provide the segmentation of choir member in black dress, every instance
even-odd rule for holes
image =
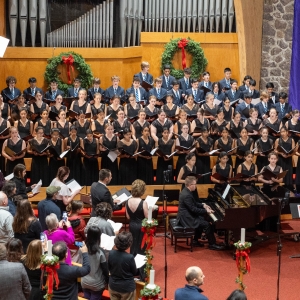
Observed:
[[[236,160],[235,166],[237,167],[244,162],[244,156],[241,152],[252,151],[254,146],[254,142],[253,139],[248,136],[248,132],[246,128],[243,128],[240,133],[240,138],[236,140],[237,151]]]
[[[278,119],[277,112],[275,108],[271,108],[269,113],[269,117],[263,120],[263,125],[264,125],[268,128],[269,131],[269,138],[271,138],[275,143],[276,137],[277,139],[280,135],[279,133],[275,133],[270,130],[269,129],[270,128],[271,128],[276,131],[279,131],[282,125],[281,121]]]
[[[216,165],[213,167],[212,172],[211,181],[215,183],[215,189],[218,191],[223,192],[225,189],[227,185],[227,182],[222,180],[220,180],[214,177],[213,175],[216,173],[226,178],[231,178],[232,176],[232,167],[228,162],[229,158],[226,152],[221,152],[219,155],[219,160],[218,160]]]
[[[278,165],[280,165],[284,171],[288,169],[288,172],[283,181],[286,187],[287,187],[292,190],[293,190],[293,164],[292,157],[294,154],[295,150],[291,151],[292,149],[296,149],[295,148],[296,145],[294,140],[290,137],[289,138],[288,132],[285,126],[283,126],[280,130],[280,138],[278,138],[275,142],[274,147],[275,151],[278,155],[279,158]],[[291,152],[287,154],[284,150],[288,151],[286,152],[292,151]]]
[[[60,133],[60,135],[64,138],[68,137],[70,133],[70,131],[71,123],[66,120],[66,111],[64,110],[60,110],[58,116],[58,120],[55,124],[54,122],[54,127],[58,129]]]
[[[0,109],[2,116],[2,118],[7,119],[11,116],[10,109],[10,107],[8,103],[4,103],[3,100],[3,98],[1,94],[0,95]],[[22,97],[24,98],[24,96],[25,95],[21,94],[18,99]]]
[[[80,89],[78,93],[78,100],[75,100],[71,103],[70,110],[72,110],[78,113],[82,112],[81,111],[85,114],[91,113],[91,106],[87,101],[87,91],[84,89]]]
[[[21,109],[20,112],[20,119],[16,121],[15,120],[14,127],[16,127],[18,130],[19,134],[21,138],[22,139],[28,136],[32,135],[33,131],[33,122],[28,120],[27,117],[28,113],[26,109]]]
[[[105,126],[105,133],[104,135],[100,137],[100,149],[102,154],[101,165],[101,169],[107,169],[111,171],[112,177],[111,181],[110,182],[111,185],[117,185],[118,183],[118,161],[117,157],[113,162],[108,156],[109,152],[109,150],[115,150],[115,152],[117,148],[117,144],[119,140],[118,136],[114,134],[114,129],[112,125],[113,124],[107,123]],[[103,145],[104,147],[101,146]]]
[[[52,149],[50,149],[49,171],[49,176],[50,180],[55,177],[59,168],[65,165],[65,163],[64,158],[60,158],[59,156],[61,155],[64,150],[63,140],[59,137],[60,133],[59,129],[57,128],[52,128],[51,131],[51,135],[50,144]]]
[[[141,179],[147,184],[153,184],[153,167],[152,156],[146,156],[142,154],[139,154],[137,160],[137,178]],[[142,131],[142,136],[137,139],[138,147],[138,152],[142,152],[140,151],[145,150],[150,153],[153,149],[155,145],[155,144],[154,140],[150,137],[150,131],[149,127],[144,127]]]
[[[49,144],[49,140],[43,137],[44,131],[42,127],[38,127],[35,129],[36,137],[28,141],[27,152],[32,155],[31,170],[30,177],[31,183],[37,183],[41,178],[42,182],[42,186],[48,186],[50,182],[49,174],[48,169],[48,158],[49,150],[43,151]]]
[[[156,106],[155,108],[156,101],[156,97],[153,95],[152,94],[149,98],[149,103],[145,108],[144,107],[147,118],[145,119],[150,123],[151,123],[155,120],[156,120],[159,109]]]
[[[297,145],[298,147],[296,152],[295,155],[298,156],[296,171],[296,178],[295,182],[296,186],[296,191],[299,195],[300,191],[300,157],[299,159],[300,153],[300,140],[298,140]]]
[[[162,137],[157,139],[156,143],[156,147],[158,147],[165,155],[169,155],[173,153],[175,150],[175,142],[171,137],[169,128],[165,127],[164,126],[162,134]],[[164,171],[168,170],[168,166],[171,165],[173,168],[173,157],[172,155],[169,159],[162,157],[158,157],[157,163],[156,178],[156,184],[163,184],[164,182]],[[169,183],[173,183],[173,174],[171,174],[169,181]]]
[[[44,102],[43,101],[43,96],[41,92],[40,91],[36,91],[35,97],[36,101],[31,104],[30,107],[30,111],[33,115],[31,119],[32,119],[33,122],[35,122],[39,119],[42,112],[42,111],[47,110],[48,112],[49,108],[49,105]]]
[[[259,132],[263,125],[262,122],[262,120],[258,118],[258,112],[256,108],[252,108],[249,110],[249,114],[250,116],[246,121],[245,119],[244,126],[248,131],[248,135],[252,137],[255,142],[259,137]]]
[[[258,171],[256,164],[253,163],[253,154],[251,151],[247,150],[245,153],[244,158],[244,162],[239,165],[238,165],[236,174],[242,174],[248,176],[252,176],[257,174],[257,169]],[[245,178],[239,183],[242,185],[255,185],[256,180],[257,182],[257,177],[254,177],[250,178]]]
[[[109,121],[105,120],[105,116],[104,111],[100,109],[97,114],[97,119],[93,120],[92,121],[91,125],[91,129],[93,132],[94,136],[99,139],[101,136],[105,134],[105,126],[108,122]]]
[[[51,133],[50,132],[52,127],[52,123],[48,118],[49,114],[47,110],[43,110],[40,116],[40,119],[34,124],[33,135],[34,137],[35,135],[35,130],[37,127],[41,127],[43,128],[45,137],[50,138]]]
[[[260,170],[265,166],[268,164],[268,154],[262,152],[270,150],[273,148],[273,140],[269,138],[268,134],[268,130],[265,126],[260,129],[260,133],[261,137],[255,142],[255,150],[254,152],[257,157],[256,162],[258,169],[259,170]]]
[[[204,110],[204,118],[208,119],[210,122],[210,123],[215,120],[216,120],[216,117],[219,106],[215,104],[214,103],[214,97],[213,93],[207,93],[205,98],[206,102],[206,103],[203,104],[201,108]]]
[[[69,151],[66,156],[67,156],[66,166],[70,169],[70,173],[69,178],[71,179],[75,179],[80,185],[81,183],[82,165],[81,157],[79,149],[81,146],[83,149],[83,143],[82,139],[78,136],[77,135],[77,127],[73,125],[70,128],[70,136],[65,138],[64,143],[64,150],[69,150]]]
[[[241,115],[239,112],[235,112],[234,114],[234,118],[226,125],[227,129],[229,130],[232,137],[233,138],[237,139],[240,138],[240,133],[243,128],[244,128],[244,124],[242,120],[241,119]]]
[[[166,114],[167,118],[175,118],[175,116],[179,114],[179,110],[180,110],[179,106],[173,103],[173,96],[172,94],[168,94],[166,98],[166,104],[162,106],[162,110],[164,110]]]
[[[181,129],[182,129],[182,133],[181,134],[177,136],[175,145],[178,146],[182,146],[188,148],[192,147],[194,143],[194,138],[188,134],[189,128],[188,124],[182,124]],[[180,170],[185,163],[185,158],[187,154],[191,151],[195,151],[195,148],[191,150],[177,151],[178,159],[176,165],[176,176],[177,176]]]
[[[215,141],[221,136],[221,132],[223,128],[227,126],[228,122],[224,119],[224,113],[222,108],[219,108],[218,113],[217,111],[217,116],[216,120],[211,123],[210,131],[210,135],[213,140]]]
[[[285,123],[285,126],[291,134],[291,135],[295,142],[296,143],[299,141],[300,137],[300,125],[299,118],[300,114],[299,110],[296,109],[291,112],[292,118]]]
[[[201,129],[204,127],[208,130],[210,129],[210,125],[209,121],[205,118],[204,117],[204,110],[202,109],[198,109],[197,116],[197,118],[196,119],[192,121],[191,126],[191,133],[194,138],[201,136],[201,132],[196,133],[194,132],[197,127],[197,129]]]
[[[199,105],[195,103],[194,102],[194,96],[192,94],[188,94],[190,95],[187,95],[186,102],[181,108],[183,110],[187,113],[188,116],[196,116],[199,109]]]
[[[50,111],[51,111],[57,114],[58,115],[60,110],[65,110],[63,111],[67,112],[67,107],[64,105],[62,105],[63,100],[63,96],[60,94],[56,94],[55,100],[55,104],[50,106]]]
[[[233,119],[234,109],[230,104],[230,100],[228,98],[224,98],[222,107],[223,109],[224,115],[224,119],[228,122],[229,122]]]
[[[16,103],[11,106],[11,114],[10,114],[12,122],[16,121],[16,120],[20,119],[20,110],[24,108],[25,109],[28,111],[29,111],[29,107],[28,106],[25,102],[26,99],[25,98],[23,94],[21,94],[18,99]]]
[[[151,133],[151,135],[155,142],[157,142],[159,138],[162,138],[162,135],[164,128],[168,128],[169,132],[169,138],[171,138],[173,134],[173,122],[166,118],[166,115],[164,111],[163,110],[159,110],[158,112],[158,116],[157,120],[153,121],[150,127]]]
[[[19,134],[17,128],[13,127],[10,127],[10,138],[6,139],[3,144],[2,149],[2,156],[7,159],[6,160],[5,172],[7,176],[8,175],[12,173],[14,168],[17,164],[25,164],[24,161],[25,152],[17,156],[9,156],[5,151],[6,146],[17,154],[19,153],[26,148],[26,143],[20,137],[19,139]]]
[[[141,109],[138,114],[139,119],[135,121],[132,126],[133,135],[135,138],[136,139],[140,138],[142,135],[143,129],[147,127],[148,128],[150,129],[150,123],[144,119],[146,119],[146,114],[145,109]]]
[[[10,127],[10,122],[3,118],[1,114],[2,113],[0,110],[0,149],[4,148],[3,147],[4,142],[10,135],[9,130],[6,129]],[[5,174],[4,170],[5,166],[5,158],[2,156],[0,156],[0,170],[2,170]]]
[[[213,150],[214,143],[212,138],[209,135],[209,130],[204,127],[203,127],[201,132],[201,136],[196,140],[197,144],[196,143],[196,166],[197,170],[201,170],[202,175],[211,171],[210,164],[210,156],[209,152]],[[206,184],[210,183],[210,178],[209,176],[205,176],[198,179],[198,183]],[[198,148],[202,148],[205,152],[201,151],[197,150]]]
[[[99,175],[98,156],[94,156],[99,154],[99,144],[98,139],[93,137],[93,133],[89,128],[86,132],[86,138],[83,139],[83,149],[82,153],[83,157],[83,165],[82,182],[87,186],[91,186],[93,182],[95,182],[99,179]]]
[[[125,114],[123,110],[119,110],[117,114],[117,118],[113,123],[114,129],[116,133],[118,133],[120,140],[121,138],[122,140],[124,131],[126,128],[132,132],[132,125],[128,119],[125,119]]]
[[[229,136],[229,132],[227,128],[225,126],[221,131],[221,137],[215,142],[214,147],[215,150],[219,149],[221,150],[217,151],[218,154],[224,151],[229,153],[227,153],[228,159],[228,164],[233,165],[231,156],[235,150],[231,151],[230,150],[234,149],[236,144],[234,139],[233,139]]]
[[[134,94],[130,94],[128,99],[129,101],[129,103],[125,105],[124,110],[124,112],[128,120],[134,119],[134,118],[138,116],[138,113],[141,108],[142,110],[142,105],[136,102],[136,99]]]
[[[119,110],[123,110],[123,106],[121,105],[120,104],[120,97],[117,95],[115,95],[111,100],[112,103],[108,106],[107,105],[107,109],[106,113],[108,117],[108,114],[112,119],[116,120],[117,118],[117,114]]]
[[[92,116],[93,118],[97,117],[98,113],[101,111],[105,112],[104,113],[105,116],[106,114],[106,105],[101,101],[102,99],[102,95],[99,93],[95,93],[93,99],[93,104],[91,104],[91,108]]]
[[[78,119],[74,122],[74,124],[77,129],[77,134],[80,138],[84,139],[86,135],[86,132],[89,128],[90,130],[91,124],[89,120],[85,119],[85,115],[83,111],[81,111],[80,110]]]
[[[183,125],[187,125],[188,127],[188,133],[190,132],[191,124],[187,119],[187,113],[183,110],[181,109],[179,113],[179,118],[174,125],[174,133],[181,135],[182,133],[182,127]]]
[[[135,157],[131,156],[136,153],[137,149],[137,143],[132,137],[132,132],[127,128],[124,129],[123,139],[121,139],[118,143],[118,149],[122,148],[127,152],[124,154],[121,153],[119,156],[120,157],[119,166],[119,177],[118,184],[123,185],[128,185],[134,181],[137,177],[137,162]]]

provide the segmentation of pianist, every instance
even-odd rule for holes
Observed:
[[[179,207],[177,217],[177,224],[184,227],[189,228],[194,228],[195,232],[193,246],[200,247],[205,246],[197,240],[200,238],[203,230],[204,230],[208,240],[210,250],[222,250],[225,248],[223,246],[216,244],[216,240],[214,235],[214,231],[212,226],[209,222],[205,220],[204,216],[213,212],[213,211],[208,205],[196,202],[193,196],[193,192],[196,188],[196,178],[192,176],[188,176],[185,180],[185,187],[180,194],[179,199]]]

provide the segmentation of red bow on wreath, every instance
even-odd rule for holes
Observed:
[[[142,300],[148,300],[150,298],[154,300],[157,300],[158,299],[158,295],[154,295],[156,296],[144,296],[143,295]]]
[[[154,236],[156,229],[156,227],[151,228],[143,227],[142,226],[141,231],[145,233],[144,234],[142,241],[141,248],[143,248],[145,244],[147,245],[146,250],[149,250],[154,244]]]
[[[56,284],[55,286],[57,290],[58,289],[59,281],[57,271],[60,267],[59,263],[57,263],[57,264],[49,266],[42,264],[41,267],[42,272],[42,276],[41,278],[43,279],[44,272],[48,273],[47,274],[47,278],[46,285],[42,287],[44,288],[43,289],[47,286],[48,289],[47,294],[53,295],[53,289],[54,279]]]
[[[250,249],[247,249],[243,250],[237,250],[235,254],[236,254],[236,263],[239,270],[239,258],[241,257],[245,257],[246,266],[246,270],[249,274],[250,272],[250,258],[248,254],[250,253]]]
[[[68,82],[68,84],[71,84],[70,69],[71,66],[72,72],[74,72],[73,63],[74,63],[74,59],[72,55],[70,54],[68,57],[62,56],[62,60],[65,65],[66,63],[67,68]]]
[[[187,46],[189,41],[186,39],[182,39],[178,41],[178,48],[181,48],[182,50],[182,68],[185,69],[186,67],[186,56],[184,48]]]

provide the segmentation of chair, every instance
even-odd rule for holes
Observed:
[[[170,219],[169,222],[169,224],[171,232],[171,245],[173,246],[174,243],[174,251],[176,254],[177,250],[177,244],[178,240],[182,240],[182,239],[186,240],[186,244],[189,245],[189,238],[190,240],[190,250],[192,253],[193,249],[193,244],[192,242],[195,232],[194,228],[186,228],[182,226],[176,224],[177,220],[175,219]]]

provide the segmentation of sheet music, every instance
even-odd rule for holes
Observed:
[[[109,151],[108,155],[107,156],[113,163],[116,159],[118,155],[116,151]]]
[[[133,196],[129,195],[131,196],[128,196],[124,193],[122,194],[115,199],[119,200],[121,201],[117,204],[120,204],[126,201]]]
[[[214,105],[220,106],[218,105],[223,101],[216,99],[214,99]]]
[[[42,185],[42,180],[40,179],[38,183],[36,185],[32,190],[32,193],[35,194],[39,193],[40,189]]]
[[[137,254],[134,259],[135,261],[136,267],[137,269],[140,268],[145,265],[146,261],[146,256],[144,255]]]
[[[251,104],[255,105],[254,106],[259,103],[261,102],[260,98],[254,98],[256,99],[252,99]]]
[[[223,193],[222,198],[225,199],[226,199],[226,198],[231,187],[228,183]]]
[[[62,158],[68,153],[70,149],[67,150],[61,153],[62,154],[58,157]]]
[[[101,240],[100,247],[106,250],[112,250],[112,249],[114,246],[114,242],[115,236],[108,236],[107,234],[103,233],[101,235]]]
[[[216,149],[211,151],[210,150],[209,155],[212,155],[216,152],[220,150],[221,149]]]
[[[147,196],[145,200],[146,204],[147,202],[148,208],[149,210],[149,207],[152,207],[152,210],[154,206],[159,198],[160,197]]]
[[[82,189],[82,185],[81,187],[78,182],[74,179],[73,179],[68,182],[66,184],[71,191],[72,193],[77,190],[81,190]]]
[[[122,228],[123,224],[119,222],[115,222],[109,219],[106,221],[108,222],[112,225],[114,232],[117,232]]]
[[[14,176],[14,173],[10,173],[12,174],[7,175],[4,179],[7,181],[11,180]]]

